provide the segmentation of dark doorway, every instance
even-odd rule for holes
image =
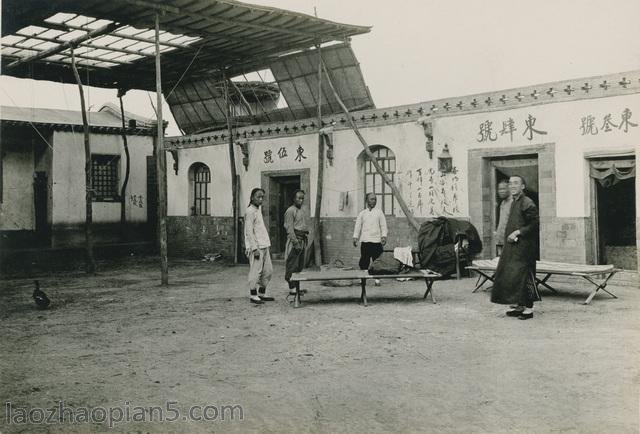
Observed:
[[[525,180],[526,187],[525,194],[534,201],[539,211],[539,186],[538,163],[537,156],[519,156],[516,158],[506,158],[492,161],[493,172],[492,181],[492,189],[493,193],[492,198],[492,227],[495,231],[497,224],[497,208],[500,204],[497,194],[497,187],[499,182],[503,180],[508,181],[510,176],[518,175],[522,176]],[[540,254],[539,231],[538,233],[536,258],[540,259]],[[493,256],[497,255],[495,241],[492,236],[492,252]]]
[[[269,220],[269,230],[272,235],[272,252],[276,254],[284,254],[287,235],[284,226],[284,214],[286,210],[293,202],[293,194],[295,190],[300,189],[301,181],[299,174],[289,176],[274,176],[270,177],[270,184],[268,202],[270,219]]]
[[[48,217],[48,185],[46,172],[42,171],[36,171],[34,177],[34,199],[35,221],[35,226],[36,236],[39,244],[47,244],[49,232]]]
[[[597,217],[598,263],[603,264],[612,264],[619,268],[630,270],[637,270],[637,262],[636,232],[635,187],[635,177],[624,179],[612,185],[605,187],[595,180]]]

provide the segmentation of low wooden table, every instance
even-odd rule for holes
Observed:
[[[427,287],[423,297],[426,298],[430,293],[433,304],[436,303],[432,288],[434,281],[443,278],[441,274],[428,270],[420,270],[413,272],[401,274],[383,275],[370,275],[367,270],[337,270],[329,272],[306,272],[294,273],[291,278],[292,281],[300,282],[333,280],[354,279],[359,279],[361,283],[361,294],[360,301],[367,307],[366,286],[367,279],[382,279],[411,278],[424,279]],[[294,303],[294,307],[299,307],[300,303],[300,292],[298,288],[295,296]]]

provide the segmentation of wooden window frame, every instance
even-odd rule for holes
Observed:
[[[382,177],[376,170],[372,162],[365,155],[364,164],[364,184],[365,194],[370,193],[376,194],[378,201],[378,205],[385,215],[390,216],[395,215],[396,201],[394,194],[390,187],[386,185]],[[390,149],[383,146],[377,146],[371,150],[379,164],[392,181],[395,181],[396,165],[397,161],[394,153]],[[390,198],[391,208],[389,211],[387,208],[385,199]],[[379,181],[378,190],[376,187],[376,181]],[[367,183],[370,175],[371,183]],[[365,207],[366,205],[366,197],[365,199]]]
[[[210,186],[211,182],[211,171],[207,165],[203,164],[199,164],[193,167],[193,178],[191,182],[193,182],[192,211],[192,216],[209,216],[211,208]]]
[[[92,186],[93,191],[92,198],[92,202],[116,202],[121,200],[119,191],[120,183],[120,162],[121,156],[118,154],[91,154],[91,160],[92,168],[91,172]]]

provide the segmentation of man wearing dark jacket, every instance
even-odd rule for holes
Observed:
[[[292,274],[302,271],[304,264],[305,250],[308,244],[309,224],[309,217],[306,210],[302,207],[306,193],[302,190],[295,190],[294,195],[293,203],[286,211],[284,217],[284,224],[287,234],[287,240],[285,250],[285,279],[290,287],[289,295],[295,295],[300,286],[299,282],[290,280]]]
[[[502,304],[511,304],[511,310],[507,311],[507,316],[523,319],[529,319],[533,317],[533,302],[539,300],[536,286],[535,275],[537,245],[537,234],[539,223],[538,209],[532,200],[524,194],[526,186],[525,180],[519,174],[509,178],[509,186],[512,196],[512,203],[509,217],[506,227],[506,237],[504,249],[500,257],[496,271],[491,296],[491,302]]]
[[[497,256],[500,256],[504,247],[506,236],[506,227],[509,217],[512,200],[511,194],[509,190],[509,183],[507,180],[503,180],[498,183],[497,191],[500,202],[497,208],[497,214],[496,212],[497,219],[496,230],[494,234],[494,240],[495,240]]]

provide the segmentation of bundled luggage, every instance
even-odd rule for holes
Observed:
[[[384,253],[372,262],[369,268],[369,274],[374,275],[382,275],[399,274],[403,267],[403,264],[398,260],[394,258],[393,254]]]
[[[460,270],[464,271],[466,266],[470,265],[475,255],[482,251],[482,243],[475,227],[467,221],[443,217],[427,220],[421,225],[418,236],[418,246],[420,254],[420,268],[432,270],[446,276],[456,273],[456,255],[455,246],[459,243],[458,255],[460,262]]]

